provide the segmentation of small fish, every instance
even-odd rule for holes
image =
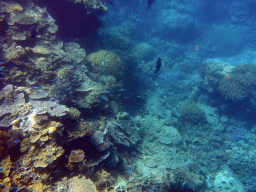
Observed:
[[[151,5],[153,4],[154,0],[148,0],[148,6],[146,7],[147,11],[150,7],[151,10]]]
[[[15,143],[15,144],[21,142],[21,140],[19,139],[16,140],[12,142]]]
[[[103,100],[107,100],[107,97],[104,95],[103,95],[101,97]]]
[[[161,67],[161,58],[159,57],[157,61],[156,70],[154,73],[158,74],[156,73],[159,71]]]
[[[40,88],[36,86],[34,86],[31,88],[38,89]]]
[[[110,91],[107,90],[103,93],[107,94],[111,92]]]
[[[9,62],[11,60],[3,60],[5,61],[0,61],[0,65],[3,65]]]
[[[4,170],[1,166],[0,171],[1,172]]]
[[[0,71],[3,71],[4,69],[0,67]]]

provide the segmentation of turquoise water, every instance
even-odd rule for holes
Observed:
[[[0,148],[1,190],[10,191],[128,191],[132,192],[177,191],[256,192],[255,162],[256,118],[256,78],[255,43],[256,1],[208,0],[129,0],[61,1],[37,1],[29,0],[25,2],[3,0],[0,9],[0,90]]]

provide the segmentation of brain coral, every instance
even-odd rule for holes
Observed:
[[[79,162],[83,160],[84,160],[85,156],[84,151],[80,149],[76,150],[72,150],[69,157],[68,161],[71,163],[75,162]]]
[[[113,76],[119,81],[124,79],[126,72],[126,63],[122,60],[120,56],[119,56],[115,53],[111,51],[105,50],[100,50],[87,56],[87,59],[86,59],[89,64],[89,68],[90,68],[92,72],[98,73],[102,75],[111,75]]]

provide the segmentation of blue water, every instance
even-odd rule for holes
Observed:
[[[1,114],[0,122],[6,120],[5,125],[13,118],[9,108],[17,100],[17,94],[29,88],[25,94],[26,102],[30,102],[30,92],[43,90],[49,93],[49,97],[37,98],[41,103],[50,101],[55,103],[50,110],[55,110],[56,103],[77,109],[81,112],[80,118],[73,115],[62,117],[52,115],[48,112],[38,117],[39,122],[59,121],[63,123],[57,134],[36,141],[35,145],[40,149],[51,144],[51,140],[64,148],[65,152],[57,163],[48,167],[59,180],[51,185],[56,190],[57,183],[65,177],[70,178],[80,173],[98,183],[98,188],[108,188],[118,191],[203,191],[222,192],[226,191],[251,192],[256,191],[256,151],[256,110],[255,106],[256,84],[256,0],[154,0],[150,8],[146,9],[150,0],[99,0],[102,5],[106,6],[107,10],[88,8],[88,4],[67,1],[32,1],[50,16],[45,19],[45,26],[41,23],[22,25],[14,22],[11,27],[8,19],[0,21],[1,32],[0,69],[1,91],[7,84],[13,84],[15,89],[25,87],[7,94],[15,94],[9,97],[1,93],[0,106],[2,111],[7,110],[7,114]],[[93,165],[85,171],[81,171],[86,163],[70,165],[67,157],[74,148],[84,150],[86,160]],[[28,132],[13,140],[14,146],[6,144],[4,152],[10,153],[14,161],[24,155],[18,151],[24,137],[30,138]],[[92,132],[102,130],[102,141],[96,148],[90,140]],[[29,126],[32,112],[28,108],[28,112],[20,115],[19,124]],[[17,40],[9,33],[23,30],[27,40]],[[34,47],[43,45],[49,49],[51,53],[34,53]],[[13,48],[24,47],[24,55],[10,54]],[[92,176],[93,168],[96,172],[103,169],[109,176]],[[37,30],[33,42],[29,42],[30,32],[32,28]],[[59,30],[51,33],[52,28],[45,28],[51,25],[47,22],[55,23]],[[108,50],[107,56],[96,56],[99,50]],[[88,61],[91,55],[100,59],[100,63]],[[1,18],[10,17],[9,12],[1,11]],[[19,185],[11,185],[16,189],[24,189]],[[2,140],[7,143],[11,136],[7,136]],[[118,183],[110,183],[110,177]],[[103,150],[94,150],[101,146]],[[161,64],[156,62],[161,57]],[[10,169],[15,171],[19,166]]]

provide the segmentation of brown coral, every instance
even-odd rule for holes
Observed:
[[[78,109],[72,107],[70,108],[69,109],[69,116],[73,119],[78,119],[80,117],[81,113]]]
[[[69,156],[69,159],[68,159],[70,163],[76,162],[80,162],[80,161],[84,160],[85,156],[84,151],[80,149],[76,150],[72,150]]]

